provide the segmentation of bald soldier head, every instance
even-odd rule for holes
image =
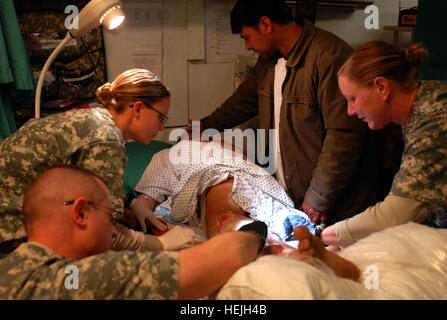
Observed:
[[[66,257],[80,259],[88,256],[105,252],[111,248],[111,244],[117,232],[111,222],[111,218],[113,210],[109,191],[103,179],[97,175],[85,169],[71,166],[56,166],[45,171],[29,186],[24,195],[23,214],[25,227],[28,235],[28,241],[33,241],[41,243],[51,248],[57,253]]]

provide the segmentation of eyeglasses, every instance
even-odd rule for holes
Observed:
[[[95,202],[90,201],[86,202],[90,205],[105,209],[109,211],[111,213],[109,214],[115,213],[115,218],[112,214],[111,222],[114,223],[118,221],[118,216],[119,218],[122,214],[123,213],[119,211],[109,207],[101,205]],[[72,201],[64,201],[63,204],[64,206],[73,205],[75,200],[70,200]]]
[[[157,113],[158,113],[160,122],[164,124],[168,121],[168,116],[165,114],[159,111],[153,107],[148,103],[144,101],[141,102],[143,102],[145,106],[154,111]],[[128,107],[133,108],[134,106],[134,104],[133,104]]]

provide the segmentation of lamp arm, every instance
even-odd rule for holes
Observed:
[[[40,103],[41,93],[43,85],[45,75],[53,61],[65,46],[72,38],[69,31],[63,40],[54,50],[49,57],[45,63],[43,68],[40,74],[39,79],[37,85],[35,99],[35,118],[40,118]]]

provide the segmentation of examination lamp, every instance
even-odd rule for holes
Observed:
[[[121,0],[91,0],[81,11],[78,15],[78,28],[71,29],[60,44],[55,48],[45,63],[38,80],[35,99],[35,118],[40,118],[40,100],[43,83],[45,75],[53,61],[68,42],[71,40],[79,37],[102,24],[108,29],[111,30],[119,26],[123,21],[125,17],[122,8]]]

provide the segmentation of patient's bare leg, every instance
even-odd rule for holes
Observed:
[[[294,229],[294,233],[297,240],[299,241],[297,254],[305,256],[311,256],[319,259],[333,270],[338,276],[358,281],[360,277],[360,271],[355,264],[341,257],[335,253],[327,250],[319,238],[309,233],[308,228],[301,226]]]
[[[218,233],[229,231],[236,231],[243,225],[252,222],[253,220],[247,217],[245,211],[235,204],[232,198],[233,179],[229,179],[221,184],[211,187],[206,194],[206,230],[208,238],[210,238]]]
[[[229,231],[236,231],[243,225],[254,221],[247,217],[247,213],[237,206],[232,199],[233,178],[224,182],[209,189],[206,195],[206,230],[208,239],[219,233]],[[360,273],[358,269],[354,264],[332,252],[326,250],[320,239],[310,234],[306,227],[301,226],[294,229],[295,236],[299,242],[298,250],[293,249],[292,247],[282,241],[268,239],[268,244],[264,249],[262,254],[267,254],[284,255],[285,250],[287,251],[286,255],[293,255],[310,256],[318,258],[332,269],[339,276],[355,280],[359,279]]]

